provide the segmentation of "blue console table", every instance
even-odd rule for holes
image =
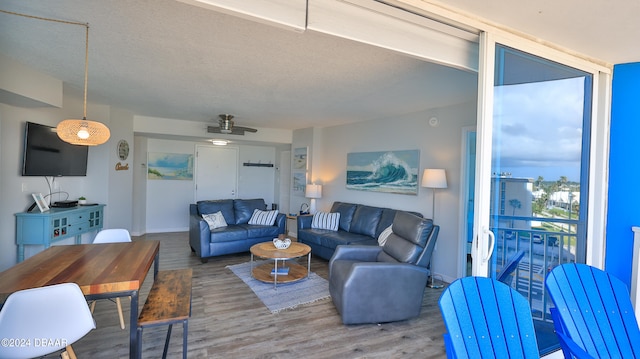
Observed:
[[[69,208],[53,208],[44,212],[28,212],[16,213],[16,242],[18,247],[17,260],[21,263],[24,259],[24,245],[44,245],[45,249],[50,247],[51,243],[68,238],[75,237],[75,244],[81,244],[81,235],[88,232],[101,230],[103,226],[104,216],[104,204],[99,204],[95,205],[81,206]]]

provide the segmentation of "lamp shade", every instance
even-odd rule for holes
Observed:
[[[56,129],[57,134],[60,139],[66,142],[76,145],[94,146],[104,144],[110,137],[110,131],[107,126],[99,122],[87,120],[84,117],[82,120],[78,119],[69,119],[61,121],[58,125]]]
[[[421,185],[422,187],[431,188],[447,188],[446,174],[444,169],[424,169]]]
[[[322,196],[322,185],[313,184],[309,184],[306,186],[305,197],[308,198],[313,198],[311,199],[317,198],[321,198]]]

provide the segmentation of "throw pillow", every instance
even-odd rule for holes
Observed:
[[[270,226],[274,225],[276,219],[278,214],[278,210],[266,211],[260,210],[255,208],[251,217],[248,222],[248,224],[257,225],[266,225]]]
[[[380,246],[383,246],[387,240],[387,239],[391,233],[393,233],[392,229],[393,225],[391,225],[381,232],[378,238],[378,242]]]
[[[203,213],[202,218],[208,223],[210,230],[214,230],[214,229],[227,226],[227,224],[223,215],[221,211],[219,211],[214,213],[208,214],[204,214]]]
[[[333,231],[337,231],[339,226],[340,220],[340,213],[336,212],[334,213],[318,212],[314,214],[311,226],[312,229],[324,229]]]

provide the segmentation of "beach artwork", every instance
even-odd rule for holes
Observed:
[[[148,152],[148,179],[153,180],[193,180],[193,154],[188,154],[168,153]]]
[[[347,168],[346,185],[347,189],[401,194],[418,195],[419,150],[405,150],[403,151],[369,152],[351,153],[347,153]]]

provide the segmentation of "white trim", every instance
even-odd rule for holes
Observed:
[[[474,229],[471,253],[473,259],[472,266],[472,276],[489,276],[489,262],[481,260],[488,254],[490,241],[487,232],[489,228],[490,210],[489,205],[481,205],[490,203],[491,169],[491,158],[493,118],[493,106],[484,106],[484,104],[493,104],[494,92],[495,52],[495,41],[492,35],[488,33],[482,33],[480,37],[480,60],[478,80],[478,101],[476,149],[475,199],[474,204]]]

